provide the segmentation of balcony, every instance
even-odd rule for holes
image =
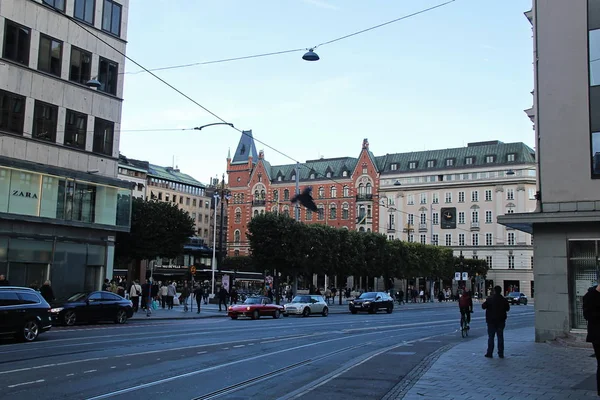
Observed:
[[[471,222],[471,230],[479,230],[480,228],[480,223],[478,222]]]
[[[427,224],[425,223],[420,223],[419,226],[419,232],[426,232],[427,230]]]
[[[373,195],[371,194],[357,194],[356,196],[356,200],[359,201],[372,201],[373,199]]]
[[[265,206],[266,204],[266,200],[262,199],[257,199],[259,200],[254,199],[256,200],[252,200],[252,206]]]

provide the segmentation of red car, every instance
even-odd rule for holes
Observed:
[[[269,297],[260,296],[258,297],[250,297],[245,300],[243,304],[239,305],[233,305],[228,307],[228,316],[235,320],[240,316],[245,316],[254,319],[258,319],[262,316],[271,316],[278,319],[283,311],[284,307],[273,303]]]

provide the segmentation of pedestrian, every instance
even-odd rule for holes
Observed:
[[[586,341],[592,343],[597,363],[596,379],[597,385],[597,393],[600,397],[600,284],[599,284],[590,288],[583,298],[583,315],[587,322],[587,334]]]
[[[219,291],[219,311],[221,311],[221,304],[223,304],[226,312],[227,310],[227,296],[228,294],[226,289],[222,286]]]
[[[148,279],[142,286],[142,303],[144,306],[146,310],[146,316],[150,318],[152,307],[152,284]]]
[[[232,286],[230,292],[230,303],[233,304],[237,304],[238,298],[238,294],[237,290],[235,286]]]
[[[102,289],[104,291],[110,291],[110,287],[111,287],[109,280],[110,279],[105,279],[103,284]]]
[[[510,305],[504,296],[502,296],[502,288],[499,286],[494,286],[494,294],[486,299],[482,305],[482,309],[486,310],[486,319],[488,334],[488,345],[485,357],[492,358],[493,356],[494,344],[494,336],[497,335],[498,349],[498,354],[499,358],[504,358],[504,340],[503,333],[507,317],[507,313],[510,309]]]
[[[130,299],[132,303],[133,312],[138,312],[139,308],[139,299],[142,293],[142,289],[140,285],[138,280],[134,280],[134,281],[131,286],[130,291]]]
[[[0,274],[0,286],[10,286],[10,284],[8,280],[6,278],[4,274]]]
[[[182,291],[180,297],[180,302],[183,303],[184,307],[184,312],[187,312],[188,310],[187,299],[188,299],[190,295],[190,291],[187,282],[185,282],[183,286]]]
[[[51,286],[51,282],[50,280],[46,280],[40,289],[40,293],[45,300],[47,301],[45,302],[52,303],[55,299],[54,294]]]
[[[168,287],[166,281],[165,284],[162,285],[160,289],[160,294],[162,309],[166,309],[165,308],[167,305],[168,291]]]
[[[404,298],[404,294],[403,290],[399,290],[397,294],[399,306],[400,305],[404,303],[405,303]]]
[[[176,284],[173,280],[173,282],[168,284],[167,287],[167,306],[169,310],[173,309],[174,299],[176,295]]]
[[[325,291],[325,299],[327,304],[329,305],[330,303],[331,296],[331,292],[330,288],[327,288]]]
[[[197,313],[200,314],[201,310],[201,305],[204,293],[204,291],[201,285],[197,285],[194,291],[194,294],[197,305]]]

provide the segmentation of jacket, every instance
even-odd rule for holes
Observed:
[[[174,285],[170,284],[167,288],[167,296],[171,296],[172,297],[176,296],[176,287]]]
[[[587,333],[586,342],[595,342],[600,341],[600,292],[593,286],[583,297],[583,315],[587,322]]]
[[[508,302],[505,297],[500,294],[494,294],[486,299],[486,301],[482,304],[482,308],[486,311],[486,323],[491,324],[500,324],[505,322],[507,318],[507,313],[510,309],[510,306]]]
[[[473,308],[473,303],[472,298],[468,295],[464,294],[460,297],[459,302],[459,307],[462,308],[469,308],[471,311]]]

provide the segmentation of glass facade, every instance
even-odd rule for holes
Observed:
[[[589,91],[589,104],[591,136],[591,168],[592,176],[597,178],[600,177],[600,0],[588,0],[588,44],[589,82],[590,86]]]
[[[127,189],[30,172],[22,170],[0,167],[0,212],[31,216],[36,216],[71,221],[101,224],[112,226],[128,227],[130,223],[131,205],[131,191]]]

